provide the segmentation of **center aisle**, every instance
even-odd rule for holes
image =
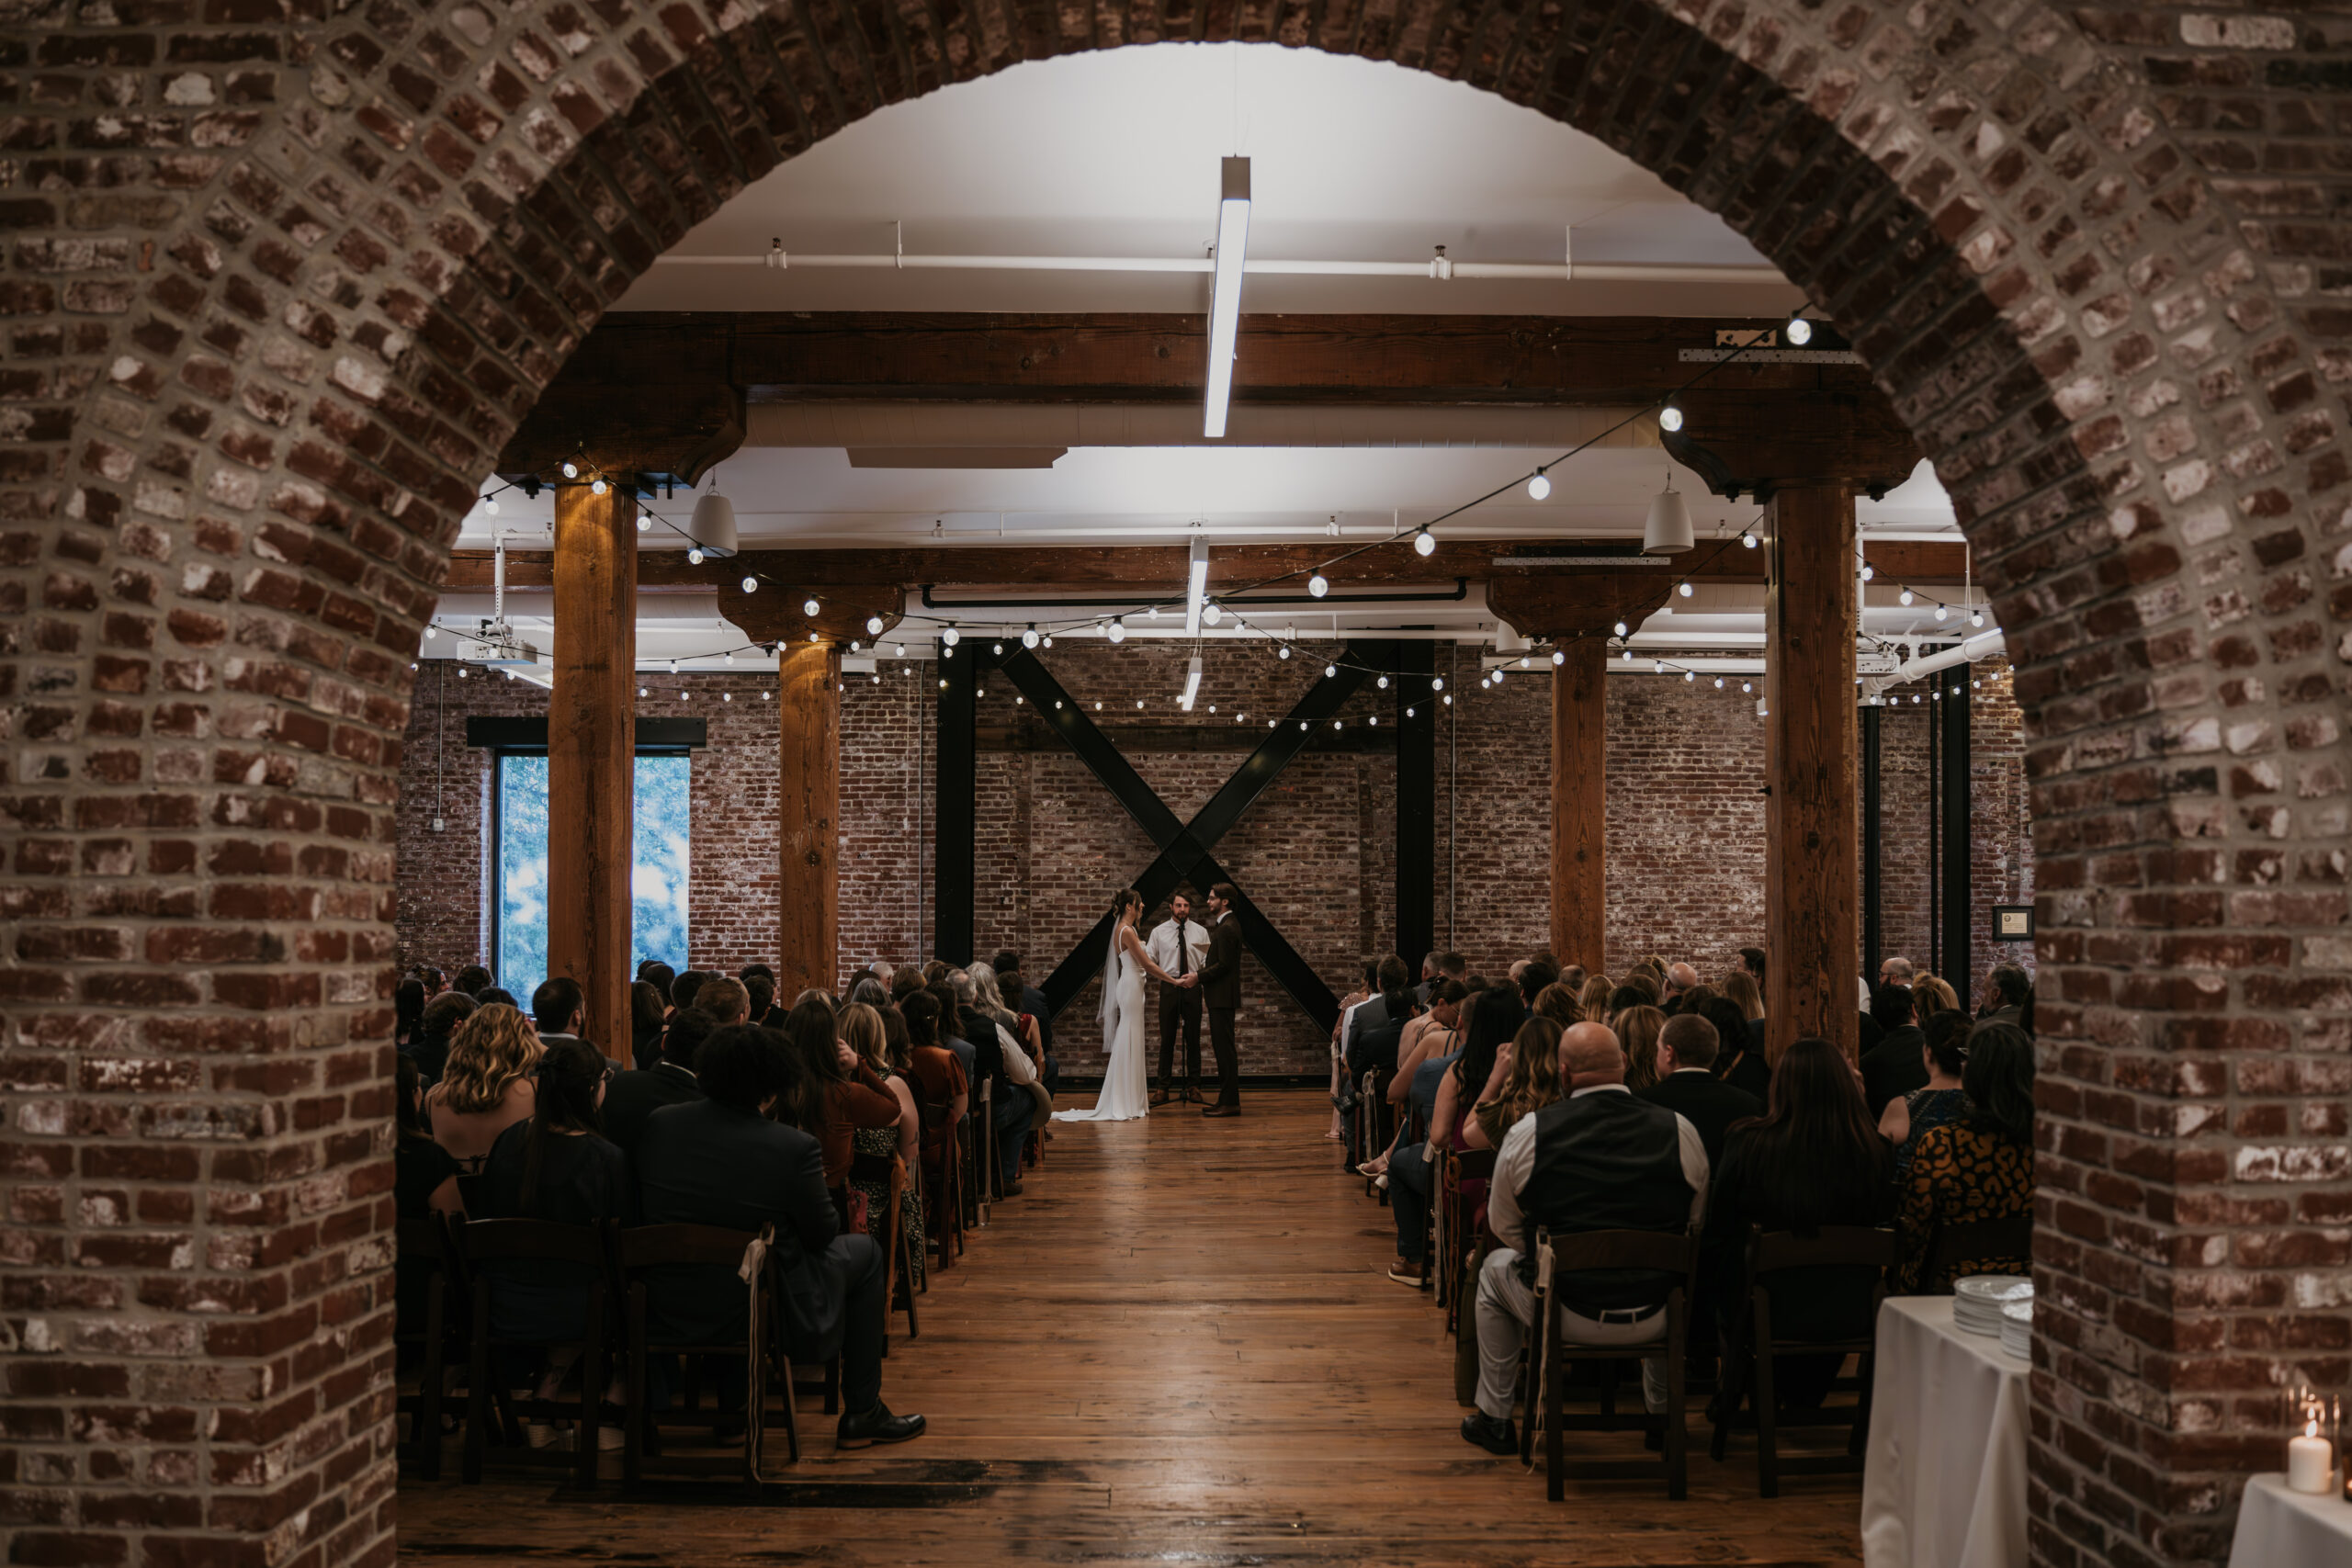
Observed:
[[[1240,1119],[1205,1121],[1192,1108],[1160,1110],[1148,1122],[1058,1125],[1046,1161],[920,1303],[922,1337],[908,1342],[896,1317],[884,1398],[930,1417],[929,1435],[902,1448],[835,1454],[830,1418],[803,1411],[804,1460],[785,1465],[780,1434],[771,1434],[770,1502],[744,1507],[740,1490],[665,1485],[642,1499],[549,1500],[545,1481],[401,1484],[401,1554],[445,1562],[584,1560],[687,1564],[774,1562],[812,1551],[830,1566],[1150,1559],[1310,1562],[1842,1563],[1859,1561],[1856,1477],[1794,1482],[1772,1503],[1755,1497],[1752,1449],[1737,1442],[1725,1466],[1709,1462],[1695,1410],[1690,1500],[1669,1504],[1661,1482],[1571,1483],[1567,1503],[1546,1505],[1541,1477],[1463,1443],[1442,1321],[1428,1298],[1385,1279],[1394,1239],[1389,1215],[1338,1170],[1321,1093],[1251,1094]],[[1638,1453],[1632,1435],[1584,1439]]]

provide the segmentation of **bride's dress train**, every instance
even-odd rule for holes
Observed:
[[[1054,1121],[1117,1121],[1141,1119],[1148,1115],[1145,1035],[1145,976],[1139,961],[1125,952],[1114,939],[1114,952],[1104,973],[1104,1040],[1108,1061],[1102,1089],[1092,1110],[1056,1111]]]

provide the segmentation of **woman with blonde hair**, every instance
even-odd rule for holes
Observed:
[[[891,1062],[888,1027],[880,1010],[861,1001],[843,1008],[838,1019],[839,1037],[854,1053],[860,1063],[885,1083],[902,1109],[898,1126],[859,1126],[852,1134],[853,1155],[876,1156],[887,1162],[893,1155],[905,1161],[909,1178],[901,1196],[901,1223],[908,1236],[922,1237],[927,1234],[916,1183],[920,1171],[921,1117],[911,1086]],[[847,1184],[865,1196],[869,1230],[874,1213],[889,1200],[887,1180],[862,1179],[853,1173]],[[921,1282],[921,1262],[910,1262],[916,1283]],[[910,1251],[920,1256],[920,1245]]]
[[[1627,1089],[1636,1094],[1657,1081],[1657,1040],[1667,1017],[1657,1006],[1641,1005],[1624,1008],[1616,1014],[1611,1025],[1627,1057],[1627,1068],[1624,1081]]]
[[[501,1133],[532,1116],[537,1103],[533,1077],[543,1049],[531,1019],[512,1006],[493,1003],[473,1013],[452,1037],[443,1077],[426,1097],[425,1112],[434,1138],[468,1174],[479,1171]]]
[[[1560,1100],[1563,1091],[1558,1071],[1558,1043],[1563,1032],[1548,1014],[1541,1012],[1522,1025],[1513,1042],[1503,1049],[1462,1140],[1470,1148],[1495,1149],[1520,1119]]]
[[[1916,977],[1913,987],[1917,1021],[1923,1029],[1928,1019],[1939,1012],[1959,1010],[1959,1000],[1954,989],[1948,982],[1938,976],[1928,975]]]
[[[1753,975],[1743,968],[1734,970],[1724,977],[1718,988],[1718,993],[1739,1007],[1745,1018],[1752,1021],[1764,1016],[1764,1005],[1760,987]]]
[[[1580,1021],[1583,1016],[1576,991],[1564,983],[1555,983],[1544,987],[1536,997],[1532,1010],[1533,1016],[1550,1020],[1563,1031]]]
[[[1609,999],[1615,987],[1614,982],[1605,973],[1596,973],[1587,980],[1578,996],[1578,1010],[1581,1020],[1600,1021],[1606,1016]]]

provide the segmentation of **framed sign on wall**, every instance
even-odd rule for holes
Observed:
[[[1993,940],[2007,942],[2030,942],[2034,937],[2034,907],[2030,904],[1999,904],[1993,907],[1994,923]]]

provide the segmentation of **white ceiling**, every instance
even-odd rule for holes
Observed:
[[[1442,243],[1452,260],[1560,264],[1572,224],[1576,261],[1747,266],[1769,265],[1725,225],[1596,140],[1478,89],[1387,63],[1276,46],[1168,44],[1124,48],[1027,63],[880,110],[774,170],[688,234],[674,254],[757,257],[777,239],[792,253],[924,254],[1199,257],[1214,236],[1221,156],[1239,152],[1253,160],[1252,257],[1425,263]],[[658,265],[622,299],[620,310],[1199,310],[1206,308],[1206,278],[1184,276],[787,269]],[[1771,315],[1803,299],[1789,285],[1650,284],[1251,276],[1244,292],[1245,310]]]

